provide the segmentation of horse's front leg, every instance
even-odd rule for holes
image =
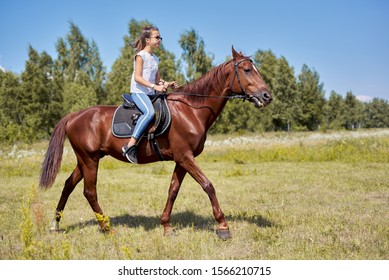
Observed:
[[[195,180],[195,181],[199,183],[203,189],[207,194],[210,200],[212,207],[214,217],[218,224],[216,232],[219,237],[224,240],[231,238],[231,236],[227,222],[226,222],[224,214],[219,205],[218,199],[217,198],[215,189],[209,179],[205,175],[195,160],[193,156],[181,162],[181,164],[186,170]]]
[[[185,176],[187,172],[183,167],[178,164],[176,164],[172,177],[170,186],[169,188],[167,201],[162,215],[161,222],[161,223],[164,228],[164,234],[167,235],[172,234],[174,231],[170,223],[170,218],[173,206],[174,203],[178,194],[180,187]]]

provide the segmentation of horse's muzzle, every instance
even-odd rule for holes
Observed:
[[[261,92],[263,93],[253,94],[250,98],[250,100],[253,104],[254,102],[255,107],[260,108],[267,106],[272,100],[272,97],[270,93],[266,92]]]

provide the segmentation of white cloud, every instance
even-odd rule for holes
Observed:
[[[362,102],[368,102],[372,100],[373,98],[374,97],[363,95],[360,95],[356,96],[356,98],[357,99]]]

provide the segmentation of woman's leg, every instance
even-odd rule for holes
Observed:
[[[148,125],[153,118],[155,113],[152,103],[149,97],[145,94],[137,93],[132,93],[132,97],[137,106],[141,110],[142,114],[138,119],[133,132],[132,136],[129,141],[127,145],[122,148],[123,153],[131,163],[137,163],[135,145],[138,139],[142,136],[144,131],[146,130]]]
[[[155,113],[152,103],[150,99],[146,94],[140,93],[134,93],[133,92],[132,97],[137,106],[140,110],[142,114],[138,119],[131,138],[135,138],[136,140],[140,138],[150,122],[154,117]]]

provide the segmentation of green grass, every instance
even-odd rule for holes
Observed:
[[[163,236],[160,218],[167,196],[167,192],[174,163],[163,162],[140,166],[136,166],[119,162],[109,157],[102,160],[99,172],[98,186],[99,202],[117,233],[105,235],[100,232],[92,210],[83,195],[83,185],[79,184],[69,199],[61,224],[64,233],[49,233],[50,224],[65,181],[74,167],[75,159],[67,143],[61,170],[53,187],[45,192],[37,187],[41,163],[47,142],[34,144],[30,147],[21,145],[3,148],[0,154],[0,259],[224,259],[389,259],[389,176],[389,136],[375,131],[365,131],[363,137],[345,132],[338,134],[318,134],[306,133],[246,135],[252,142],[229,145],[240,138],[232,136],[210,136],[204,152],[198,159],[200,165],[215,186],[220,204],[227,218],[233,238],[226,241],[219,240],[214,232],[215,223],[208,197],[191,177],[186,177],[173,210],[172,222],[176,229],[176,236]]]

